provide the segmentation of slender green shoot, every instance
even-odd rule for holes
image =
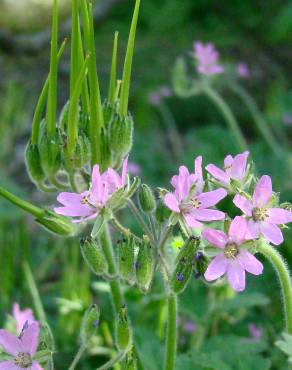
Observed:
[[[71,47],[70,70],[70,100],[73,94],[80,69],[80,63],[79,65],[80,60],[79,55],[79,34],[78,36],[80,26],[79,25],[78,2],[78,0],[72,0],[72,18],[71,41]]]
[[[113,49],[112,56],[111,70],[110,74],[109,93],[108,100],[111,105],[113,105],[115,101],[116,84],[117,78],[117,60],[118,40],[118,32],[115,32],[114,37]]]

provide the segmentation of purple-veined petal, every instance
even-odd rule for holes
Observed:
[[[228,281],[231,286],[235,291],[240,292],[244,290],[245,288],[245,271],[238,261],[236,260],[235,260],[228,263],[227,272],[227,277]]]
[[[243,268],[248,272],[254,275],[258,275],[262,274],[263,270],[263,264],[252,254],[248,251],[242,248],[237,258],[240,262]]]
[[[224,253],[217,255],[210,263],[204,275],[205,279],[208,281],[212,281],[217,279],[225,274],[227,269],[228,263],[227,259],[225,258]]]
[[[245,214],[250,217],[252,216],[252,212],[253,206],[251,202],[249,200],[242,196],[238,194],[234,197],[233,202],[235,205],[237,207]]]
[[[283,241],[284,240],[283,235],[279,227],[273,224],[266,222],[260,222],[260,230],[264,237],[270,242],[275,245],[280,245]]]
[[[0,362],[0,370],[20,370],[22,369],[18,366],[14,364],[14,361],[2,361],[4,362]]]
[[[241,244],[245,239],[247,228],[247,224],[246,220],[242,217],[240,216],[236,216],[232,221],[229,228],[229,232],[228,234],[232,241],[234,241],[239,244]]]
[[[292,222],[292,213],[291,211],[280,208],[271,208],[267,211],[269,218],[268,216],[267,222],[275,224],[284,224]]]
[[[255,221],[251,219],[247,221],[246,239],[256,239],[259,237],[260,233],[260,223]]]
[[[28,328],[24,330],[21,339],[24,350],[26,352],[33,356],[35,355],[38,346],[40,327],[39,329],[39,324],[36,322],[28,326]]]
[[[269,201],[272,195],[272,182],[270,176],[265,175],[261,177],[256,186],[253,195],[253,204],[257,207],[264,207]]]
[[[210,244],[219,248],[224,248],[228,240],[227,236],[226,235],[223,231],[219,230],[211,229],[205,229],[202,233],[202,237],[207,240]]]
[[[62,204],[66,206],[70,206],[76,204],[80,204],[84,196],[88,194],[88,192],[80,194],[76,193],[65,192],[61,192],[57,197],[57,201]]]
[[[235,157],[231,167],[231,177],[236,180],[240,181],[244,178],[246,170],[246,166],[247,160],[249,153],[248,151],[244,151],[246,152],[236,155]]]
[[[191,228],[202,229],[203,225],[202,223],[198,222],[194,216],[190,213],[186,213],[184,214],[183,215],[184,219],[187,225]]]
[[[220,182],[224,183],[225,184],[229,184],[230,180],[230,176],[224,171],[213,164],[210,164],[206,166],[206,170],[216,179]]]
[[[192,210],[192,215],[199,221],[210,221],[223,220],[225,217],[225,213],[217,210],[209,209],[197,209],[193,211]]]
[[[167,193],[164,198],[164,202],[166,206],[174,212],[179,213],[180,213],[179,204],[179,203],[176,197],[173,193]]]
[[[23,351],[23,347],[22,343],[19,338],[13,335],[7,331],[2,329],[0,331],[0,347],[3,347],[4,351],[9,354],[13,356],[16,356],[19,352]]]
[[[200,201],[201,205],[202,208],[206,208],[211,207],[215,205],[227,196],[227,191],[221,188],[215,190],[203,193],[197,196],[198,201]]]

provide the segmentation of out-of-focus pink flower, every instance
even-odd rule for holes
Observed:
[[[172,91],[170,87],[168,86],[161,86],[159,90],[161,96],[164,97],[171,97],[172,95]]]
[[[195,159],[195,170],[194,174],[190,174],[188,169],[184,166],[179,167],[179,174],[174,176],[171,181],[171,184],[174,188],[174,192],[167,193],[164,198],[164,202],[168,208],[172,210],[173,212],[181,215],[189,227],[200,228],[202,227],[202,223],[198,221],[208,222],[207,221],[223,220],[226,216],[223,212],[209,208],[214,206],[226,196],[227,192],[223,189],[217,189],[213,191],[203,193],[203,189],[204,183],[202,175],[202,156]]]
[[[242,62],[240,63],[238,63],[237,68],[237,72],[240,77],[245,78],[249,78],[250,76],[250,71],[246,63]]]
[[[250,200],[239,194],[234,197],[233,202],[248,218],[247,230],[250,238],[254,239],[258,238],[261,234],[271,243],[277,245],[281,244],[283,241],[283,235],[280,229],[277,225],[292,222],[292,212],[281,208],[271,208],[270,203],[272,196],[272,182],[270,177],[266,175],[261,177],[256,186],[251,200]]]
[[[195,42],[194,45],[194,50],[195,56],[198,62],[198,64],[197,69],[199,73],[209,75],[215,74],[219,74],[224,72],[224,68],[219,64],[218,63],[219,58],[219,54],[214,47],[215,46],[211,43],[207,43],[205,46],[203,43],[199,42]]]
[[[14,303],[13,306],[12,312],[13,316],[16,321],[17,325],[17,333],[20,334],[25,324],[27,324],[29,325],[36,321],[34,317],[33,313],[31,309],[28,309],[20,310],[20,307],[18,303]]]
[[[290,126],[292,125],[292,114],[286,113],[284,113],[282,117],[283,122],[285,125]]]
[[[224,185],[229,185],[231,180],[234,180],[238,182],[242,182],[245,179],[247,170],[247,159],[250,152],[246,151],[237,155],[233,158],[230,154],[224,160],[224,168],[223,170],[212,164],[206,165],[206,169],[216,180]]]
[[[157,92],[151,92],[149,95],[149,101],[151,105],[156,106],[160,105],[161,101],[161,95]]]
[[[256,259],[256,257],[240,246],[246,241],[247,221],[242,217],[236,216],[230,225],[229,231],[227,236],[223,231],[212,229],[207,229],[203,231],[202,236],[212,245],[222,250],[222,253],[218,254],[210,263],[204,275],[207,281],[213,281],[226,274],[228,282],[234,290],[239,292],[245,290],[245,271],[246,271],[254,275],[260,275],[263,270],[263,266],[261,262]]]
[[[38,323],[34,322],[22,331],[21,335],[18,337],[13,335],[4,329],[0,330],[0,345],[4,350],[8,354],[14,358],[12,360],[4,361],[0,361],[0,370],[21,370],[25,369],[38,370],[42,370],[40,364],[33,359],[36,353],[39,341],[39,333],[40,331]]]
[[[186,333],[190,333],[191,335],[191,333],[195,332],[197,326],[196,326],[195,322],[191,321],[187,321],[184,325],[184,330]]]
[[[133,162],[129,162],[128,164],[128,168],[127,168],[129,173],[134,176],[138,176],[141,172],[141,168],[137,163]]]
[[[252,323],[251,322],[248,326],[249,333],[251,337],[257,340],[261,339],[263,334],[263,329],[260,327],[259,327]]]
[[[58,195],[57,199],[63,206],[54,208],[55,212],[62,215],[72,217],[78,217],[73,222],[80,222],[95,218],[106,205],[112,194],[119,189],[125,186],[126,181],[126,177],[128,157],[126,157],[123,163],[121,176],[114,170],[110,168],[101,175],[98,164],[93,167],[91,188],[89,190],[82,193],[73,193],[63,192]]]

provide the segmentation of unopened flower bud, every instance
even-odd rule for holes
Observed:
[[[26,148],[25,154],[27,171],[30,177],[33,182],[39,182],[44,180],[45,176],[41,165],[41,161],[39,149],[37,145],[31,143],[33,142],[29,141]]]
[[[149,289],[153,278],[154,268],[155,263],[152,248],[150,242],[148,238],[144,237],[143,243],[139,246],[139,250],[137,258],[136,267],[136,277],[137,283],[139,287],[143,292],[147,292]]]
[[[139,190],[138,195],[140,206],[143,211],[147,213],[149,212],[153,212],[154,211],[156,206],[156,202],[152,191],[148,185],[144,184],[142,184]]]
[[[135,242],[133,236],[129,236],[124,239],[119,241],[118,244],[118,267],[120,277],[130,282],[133,278],[135,270],[134,268],[135,262],[134,260],[135,256]]]
[[[129,348],[132,341],[132,334],[130,325],[127,313],[127,309],[123,306],[120,310],[118,314],[118,319],[116,327],[116,338],[117,346],[120,351],[123,351]]]
[[[116,153],[118,157],[122,158],[129,153],[132,147],[133,137],[133,118],[129,115],[125,117],[120,117],[117,113],[113,118],[110,125],[109,132],[110,144],[110,148]]]
[[[93,272],[97,275],[102,275],[106,273],[108,269],[108,266],[103,252],[101,247],[95,240],[90,237],[86,237],[81,240],[81,250],[83,257],[87,264]]]
[[[82,320],[80,335],[81,341],[84,344],[88,343],[88,342],[92,337],[96,335],[98,328],[99,324],[100,312],[99,308],[97,305],[93,304],[92,306],[87,309]]]
[[[186,287],[189,280],[191,276],[193,267],[195,253],[199,244],[199,239],[194,237],[190,237],[185,243],[176,259],[176,265],[170,281],[170,286],[172,291],[176,294],[182,293]]]
[[[159,201],[159,202],[156,209],[155,215],[158,222],[161,223],[165,222],[170,216],[171,214],[171,210],[165,206],[165,204],[161,201]]]
[[[53,138],[49,138],[49,137],[45,131],[41,137],[39,151],[40,151],[41,161],[42,167],[45,173],[49,175],[53,175],[57,173],[61,166],[61,145],[59,135],[57,132]]]
[[[70,221],[70,219],[64,216],[60,215],[57,214],[50,210],[45,210],[44,214],[40,217],[36,218],[36,222],[37,222],[43,226],[48,230],[56,234],[63,236],[67,236],[74,235],[76,231],[76,225]]]

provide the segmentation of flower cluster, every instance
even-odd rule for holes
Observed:
[[[215,49],[213,44],[208,42],[205,46],[203,43],[199,42],[195,42],[194,45],[194,51],[195,57],[198,63],[197,69],[199,73],[207,75],[220,74],[224,72],[224,67],[219,64],[218,62],[219,58],[219,54]]]

